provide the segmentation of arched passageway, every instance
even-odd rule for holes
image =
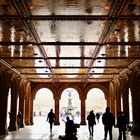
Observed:
[[[107,105],[105,98],[105,96],[103,92],[103,91],[98,88],[93,88],[90,90],[89,91],[87,95],[86,104],[86,112],[90,112],[88,111],[93,110],[96,112],[104,112],[105,109]]]
[[[8,96],[7,105],[7,126],[9,126],[10,120],[10,116],[11,102],[11,88],[9,88]]]
[[[44,122],[46,123],[46,121],[47,115],[51,108],[52,109],[54,110],[54,104],[53,93],[51,92],[52,91],[46,88],[42,88],[40,89],[36,92],[34,102],[33,109],[34,123],[38,123],[36,124],[42,123],[43,126]]]
[[[66,118],[66,116],[70,116],[71,118],[72,119],[73,119],[75,123],[80,123],[80,119],[81,119],[80,115],[81,113],[80,104],[79,95],[77,91],[75,89],[71,88],[68,88],[64,90],[61,95],[60,104],[60,109],[59,107],[60,111],[59,110],[60,114],[60,121],[65,120]]]
[[[129,102],[129,122],[131,123],[133,121],[132,110],[132,97],[130,87],[129,90],[128,98]]]

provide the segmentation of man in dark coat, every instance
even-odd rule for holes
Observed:
[[[93,109],[92,112],[91,110],[88,116],[87,115],[88,127],[90,135],[91,136],[93,137],[94,127],[95,123],[96,125],[95,118],[95,114],[93,113]]]
[[[55,113],[54,115],[53,110],[52,108],[48,114],[47,119],[47,120],[50,124],[50,133],[52,133],[52,128],[54,123],[55,117]]]
[[[124,112],[121,111],[119,114],[119,116],[117,118],[117,126],[119,130],[119,136],[118,140],[122,140],[122,134],[123,136],[123,140],[126,140],[126,134],[125,136],[126,131],[127,119],[124,113]]]
[[[112,140],[112,128],[114,124],[115,126],[115,119],[113,115],[110,111],[110,108],[108,107],[107,106],[106,111],[103,115],[102,117],[102,121],[104,126],[104,132],[105,132],[104,136],[104,140],[105,140],[107,139],[107,135],[109,131],[110,140]]]

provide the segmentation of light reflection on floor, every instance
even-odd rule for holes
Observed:
[[[58,126],[54,126],[52,135],[51,133],[50,135],[49,128],[49,124],[50,123],[46,122],[46,117],[34,117],[34,125],[32,126],[27,126],[24,128],[20,128],[19,130],[11,132],[9,132],[9,134],[5,136],[0,136],[0,140],[58,140],[58,136],[60,135],[64,135],[65,127],[65,126],[64,122],[60,121],[60,125]],[[95,127],[94,128],[94,137],[92,138],[89,137],[89,135],[88,131],[87,126],[80,126],[80,128],[78,128],[78,140],[102,140],[104,134],[103,127],[102,123],[97,123]],[[118,131],[115,127],[113,130],[113,140],[117,140],[118,138]],[[127,136],[127,140],[139,140],[140,138],[140,137],[137,137],[131,136],[128,132]]]

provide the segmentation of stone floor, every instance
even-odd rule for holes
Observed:
[[[63,121],[62,123],[61,121],[60,126],[54,126],[53,128],[53,132],[51,135],[49,132],[49,125],[50,124],[46,123],[46,119],[43,117],[39,117],[41,118],[35,118],[34,121],[34,125],[32,126],[25,126],[24,128],[20,128],[19,130],[11,132],[8,133],[8,135],[2,136],[0,136],[0,140],[58,140],[58,136],[60,135],[64,135],[64,130],[65,126]],[[103,127],[102,123],[98,123],[94,128],[94,134],[93,138],[89,137],[89,135],[88,131],[87,126],[80,126],[80,128],[78,128],[78,140],[102,140],[104,134]],[[125,135],[127,136],[127,140],[140,140],[140,137],[132,136],[129,132]],[[118,133],[117,128],[113,128],[113,140],[117,140],[118,136]],[[109,138],[107,139],[109,140]]]

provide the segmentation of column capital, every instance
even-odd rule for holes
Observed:
[[[85,96],[81,96],[80,99],[80,100],[85,101],[86,99],[86,97]]]
[[[60,100],[60,97],[56,96],[58,97],[54,97],[54,100]]]

